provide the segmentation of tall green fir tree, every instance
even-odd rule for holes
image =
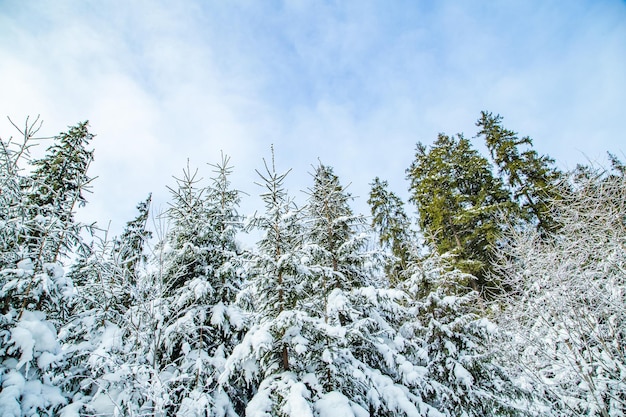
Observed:
[[[486,145],[490,153],[493,162],[511,191],[513,199],[519,208],[519,214],[524,221],[532,223],[544,234],[556,231],[559,227],[550,209],[550,203],[560,198],[560,191],[564,177],[562,173],[555,166],[554,160],[548,156],[539,154],[532,148],[533,144],[532,139],[527,136],[520,138],[516,132],[502,127],[502,116],[483,111],[480,118],[476,124],[480,129],[478,136],[484,137]]]
[[[469,284],[481,291],[490,291],[493,283],[488,282],[491,257],[502,228],[500,214],[509,212],[513,204],[502,180],[493,175],[488,161],[480,155],[462,135],[452,136],[440,134],[430,149],[421,143],[417,143],[415,159],[407,171],[407,175],[410,182],[411,200],[418,208],[420,228],[438,253],[452,255],[454,266],[474,277]]]

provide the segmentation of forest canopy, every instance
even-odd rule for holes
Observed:
[[[332,166],[316,164],[304,206],[297,206],[284,184],[289,172],[277,171],[273,148],[270,158],[259,161],[257,186],[265,209],[248,217],[239,212],[242,198],[251,198],[233,188],[230,179],[234,169],[226,154],[211,165],[212,177],[206,182],[189,164],[173,179],[167,211],[153,215],[149,191],[120,235],[111,238],[96,225],[76,221],[77,210],[86,210],[93,179],[89,173],[96,141],[86,120],[55,136],[44,155],[35,159],[30,152],[42,124],[29,120],[11,136],[0,135],[0,416],[317,416],[621,416],[626,412],[626,170],[622,161],[609,153],[612,167],[584,166],[562,172],[550,156],[537,153],[530,138],[504,127],[502,117],[486,111],[480,114],[474,141],[484,141],[487,156],[462,134],[440,134],[430,146],[418,142],[406,175],[410,199],[404,203],[382,178],[373,178],[368,202],[371,216],[353,212],[352,197]],[[240,236],[253,231],[260,238],[252,248],[243,248]]]

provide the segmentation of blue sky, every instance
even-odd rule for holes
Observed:
[[[168,185],[173,185],[172,175],[180,175],[188,157],[206,179],[212,174],[206,163],[218,162],[221,149],[230,156],[235,167],[234,186],[248,193],[241,211],[248,213],[258,206],[255,171],[275,145],[277,165],[282,170],[293,168],[288,180],[289,190],[301,204],[305,198],[300,192],[310,185],[311,166],[319,161],[332,166],[357,199],[354,208],[365,213],[368,185],[376,175],[389,181],[394,192],[407,197],[405,169],[410,165],[416,142],[432,143],[438,132],[476,134],[475,122],[482,109],[502,114],[505,126],[533,138],[537,151],[552,155],[563,169],[589,159],[603,162],[606,150],[625,158],[623,124],[626,119],[626,1],[534,1],[200,1],[38,1],[0,0],[0,137],[14,135],[5,117],[21,123],[27,115],[41,115],[45,122],[42,132],[51,136],[78,122],[89,118],[96,151],[92,174],[99,176],[83,219],[95,219],[105,226],[110,219],[115,233],[133,216],[136,203],[153,191],[157,208],[166,206]]]

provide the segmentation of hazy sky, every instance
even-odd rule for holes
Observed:
[[[96,152],[91,174],[99,176],[82,219],[93,219],[117,232],[135,214],[135,204],[153,191],[157,207],[165,207],[173,175],[179,176],[188,159],[207,181],[222,149],[235,165],[234,186],[248,193],[242,209],[245,215],[259,205],[256,170],[274,143],[278,170],[293,168],[288,181],[289,192],[301,203],[305,202],[301,191],[311,184],[310,172],[318,160],[332,167],[356,197],[355,210],[365,212],[369,184],[376,175],[389,181],[393,190],[407,197],[405,170],[411,163],[416,142],[432,143],[438,133],[476,135],[475,122],[483,109],[503,115],[505,127],[532,137],[538,152],[551,154],[564,169],[586,160],[603,160],[607,150],[624,158],[626,111],[626,2],[605,0],[435,1],[251,1],[131,1],[127,0],[71,1],[0,0],[0,137],[15,135],[5,116],[21,124],[27,115],[43,117],[42,135],[54,135],[79,121],[89,119]]]

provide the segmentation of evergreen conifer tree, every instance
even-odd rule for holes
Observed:
[[[29,217],[37,220],[33,225],[25,244],[37,267],[41,267],[40,262],[54,262],[71,250],[72,245],[81,244],[80,233],[83,226],[74,222],[74,208],[86,205],[85,193],[89,191],[90,179],[86,173],[93,158],[93,150],[86,149],[93,137],[88,130],[88,121],[80,123],[55,137],[53,146],[49,147],[44,157],[32,162],[34,169],[29,178],[26,192],[30,211]]]
[[[422,353],[416,364],[423,367],[424,386],[420,389],[424,400],[446,416],[522,416],[536,413],[537,405],[530,394],[515,383],[513,379],[516,375],[509,371],[495,354],[499,331],[496,325],[485,317],[485,312],[481,311],[478,293],[467,288],[464,283],[473,279],[452,266],[436,252],[410,265],[407,271],[410,276],[401,286],[411,295],[410,315],[414,318],[414,332],[421,342]],[[423,282],[429,282],[431,290],[423,297]]]
[[[258,243],[259,254],[252,256],[249,273],[251,288],[256,298],[255,308],[267,320],[275,320],[283,312],[295,309],[305,289],[301,274],[303,271],[301,267],[303,252],[303,230],[299,211],[284,188],[284,181],[289,172],[278,174],[275,169],[273,150],[271,168],[265,163],[265,173],[257,172],[263,181],[260,185],[266,189],[261,196],[265,204],[266,211],[264,215],[256,216],[250,221],[249,226],[261,231],[264,235]],[[280,349],[280,361],[282,370],[288,371],[290,367],[288,346],[284,343]]]
[[[379,242],[383,248],[389,249],[394,257],[386,266],[387,273],[393,285],[404,278],[403,273],[411,258],[412,254],[411,248],[415,247],[415,237],[411,227],[411,222],[404,209],[404,204],[398,196],[389,190],[387,181],[382,181],[377,177],[371,185],[370,196],[368,200],[372,215],[372,226],[378,234]]]
[[[71,248],[82,245],[80,233],[84,226],[75,222],[73,217],[75,206],[86,203],[84,194],[90,181],[86,171],[94,155],[86,147],[92,136],[88,131],[86,121],[55,137],[53,144],[42,159],[29,161],[28,149],[38,129],[37,121],[31,124],[27,121],[25,129],[19,132],[25,137],[21,144],[2,140],[2,148],[0,182],[3,186],[0,198],[2,205],[0,218],[2,222],[2,260],[0,264],[0,297],[2,308],[0,319],[0,415],[12,416],[33,415],[54,415],[70,402],[76,385],[69,370],[67,351],[62,349],[57,332],[69,319],[69,311],[74,299],[74,288],[72,282],[65,273],[61,261]],[[35,169],[28,175],[23,175],[24,162]]]
[[[164,266],[163,276],[166,294],[171,295],[178,289],[197,276],[206,275],[207,258],[210,247],[209,241],[212,233],[209,223],[205,196],[206,188],[200,186],[201,178],[198,177],[198,169],[192,172],[188,162],[181,178],[174,177],[177,186],[168,188],[172,196],[172,200],[164,217],[168,224],[168,228],[164,243]]]
[[[192,230],[201,231],[203,239],[187,241],[187,245],[197,245],[194,249],[197,265],[201,265],[201,269],[196,268],[196,274],[175,291],[172,299],[176,320],[166,328],[166,341],[168,350],[180,349],[184,355],[177,362],[180,373],[179,380],[175,387],[177,400],[173,401],[177,405],[176,416],[202,416],[207,415],[235,416],[235,407],[225,391],[218,387],[218,377],[222,373],[225,360],[239,341],[245,325],[245,318],[235,302],[243,283],[243,261],[237,240],[237,234],[242,228],[242,218],[237,212],[240,199],[238,191],[231,188],[229,176],[232,172],[228,157],[223,155],[221,161],[213,166],[214,176],[210,185],[201,189],[198,195],[204,198],[197,207],[203,210],[196,218],[201,224],[186,224]]]
[[[28,178],[24,173],[25,165],[30,166],[31,161],[30,154],[30,149],[35,146],[34,139],[41,126],[39,118],[32,122],[27,118],[25,126],[22,130],[15,125],[21,136],[21,141],[11,137],[7,140],[0,138],[0,204],[0,252],[0,268],[3,269],[14,266],[18,261],[29,257],[28,252],[23,244],[27,237],[30,223],[35,221],[28,216],[29,205],[25,203],[25,189]]]
[[[332,167],[320,164],[315,169],[313,177],[313,186],[308,190],[307,221],[308,240],[312,254],[312,262],[324,270],[320,283],[325,297],[334,289],[348,290],[352,288],[372,284],[374,277],[366,267],[367,257],[376,255],[364,251],[369,238],[365,231],[367,223],[363,216],[354,214],[349,204],[352,197],[340,183]]]
[[[517,204],[522,218],[535,224],[542,233],[557,231],[558,225],[550,212],[550,202],[560,198],[558,186],[564,176],[554,165],[554,160],[547,156],[538,154],[532,147],[532,140],[528,136],[519,138],[516,132],[507,129],[502,126],[502,116],[483,111],[480,118],[476,124],[480,129],[478,136],[484,136],[486,145],[490,152],[491,158],[511,190],[514,200]]]
[[[408,301],[405,292],[368,285],[381,282],[376,271],[361,263],[370,258],[358,243],[365,238],[357,234],[362,223],[347,206],[348,197],[330,168],[321,166],[316,172],[319,176],[309,194],[310,206],[305,207],[307,226],[304,232],[296,213],[290,211],[282,183],[285,177],[268,168],[264,175],[266,215],[255,218],[252,222],[266,231],[258,252],[252,259],[250,290],[255,294],[258,319],[228,360],[222,382],[232,386],[249,387],[252,394],[246,408],[246,416],[415,415],[438,415],[437,410],[422,398],[421,389],[424,385],[420,368],[414,366],[422,352],[421,342],[414,335],[406,305]],[[323,232],[314,228],[324,226]]]
[[[147,223],[149,218],[149,214],[152,195],[150,194],[145,201],[140,202],[137,206],[138,214],[136,218],[128,222],[123,232],[115,242],[115,246],[114,251],[118,259],[117,261],[131,277],[137,273],[137,268],[140,263],[145,262],[147,258],[144,252],[145,244],[152,236],[152,232],[147,229]]]
[[[412,194],[411,199],[417,206],[419,214],[419,223],[422,230],[440,254],[449,253],[455,256],[454,264],[459,269],[476,277],[471,283],[476,289],[485,290],[491,285],[486,281],[491,257],[501,230],[499,214],[510,210],[512,202],[500,179],[493,176],[488,161],[472,148],[470,142],[461,135],[454,137],[441,134],[429,150],[422,143],[417,144],[415,160],[407,171]]]
[[[67,414],[91,413],[101,415],[132,414],[145,402],[139,394],[145,387],[137,384],[136,377],[141,365],[136,356],[146,351],[139,350],[137,344],[129,343],[140,330],[135,315],[137,305],[143,301],[140,286],[145,279],[145,270],[139,267],[147,260],[144,250],[151,234],[146,225],[149,214],[150,197],[139,203],[137,216],[128,222],[120,237],[109,240],[105,237],[96,236],[88,251],[83,251],[73,265],[68,274],[76,285],[78,293],[72,311],[72,318],[62,329],[59,335],[70,357],[69,364],[76,386],[72,402],[68,406]]]
[[[232,172],[228,157],[222,156],[220,163],[213,165],[215,176],[210,186],[200,186],[197,171],[192,174],[188,166],[182,179],[177,179],[177,188],[169,188],[174,197],[167,214],[171,226],[167,233],[163,261],[165,290],[163,302],[167,303],[170,316],[163,324],[163,344],[160,348],[161,362],[174,367],[168,413],[184,416],[204,415],[208,412],[220,415],[235,413],[225,392],[214,389],[225,359],[237,342],[239,333],[243,331],[244,320],[240,311],[235,305],[237,295],[241,288],[243,267],[236,235],[243,225],[237,210],[239,203],[239,192],[230,188],[229,176]]]
[[[271,415],[283,415],[281,409],[293,380],[290,376],[299,363],[293,360],[302,353],[300,343],[301,338],[296,330],[308,316],[299,310],[305,293],[313,290],[307,280],[306,254],[303,250],[303,231],[299,212],[284,187],[284,181],[289,171],[281,174],[276,173],[273,151],[271,165],[265,163],[265,172],[257,172],[262,182],[258,184],[265,189],[261,196],[265,204],[265,212],[260,215],[255,214],[247,228],[259,230],[263,235],[257,245],[257,252],[250,254],[248,273],[249,279],[244,298],[249,299],[254,313],[250,329],[226,363],[225,372],[221,379],[223,385],[230,386],[233,391],[231,398],[237,395],[236,406],[241,414],[254,415],[254,403],[265,397],[266,390],[271,391],[268,408]]]

